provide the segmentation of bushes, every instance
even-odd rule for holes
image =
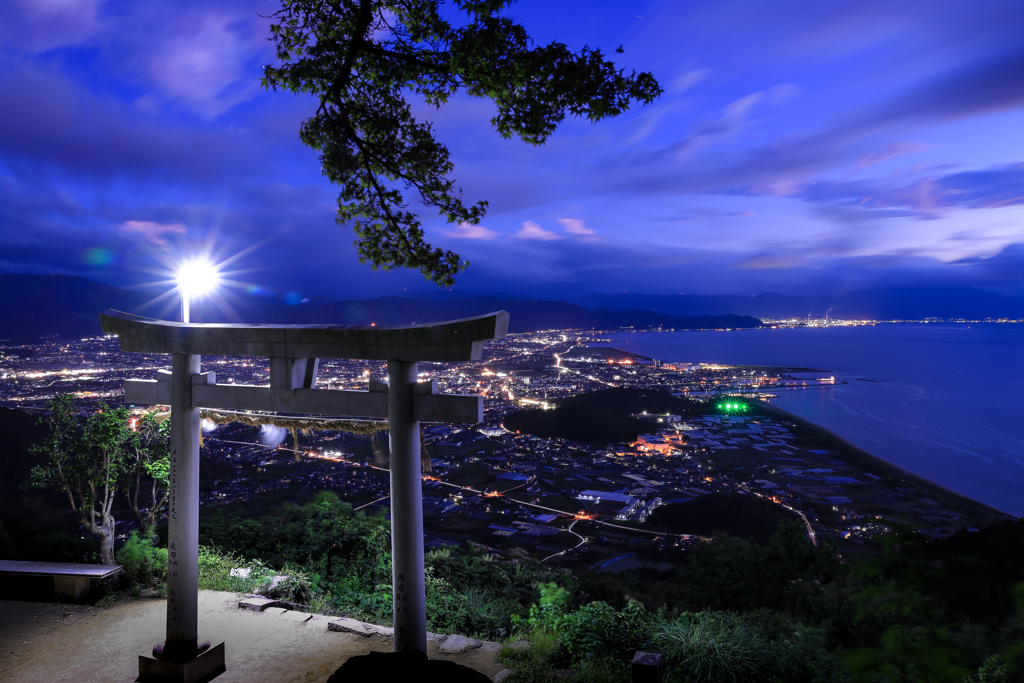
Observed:
[[[593,602],[575,609],[568,610],[569,592],[553,583],[539,585],[541,596],[526,619],[515,620],[519,634],[526,639],[527,647],[504,646],[499,653],[499,661],[511,668],[522,667],[522,674],[517,673],[515,681],[544,681],[556,679],[536,671],[575,668],[579,673],[576,681],[629,681],[629,662],[636,651],[662,652],[670,680],[709,683],[741,681],[761,682],[784,681],[795,683],[846,683],[851,674],[839,655],[824,650],[824,630],[792,624],[784,614],[764,609],[746,616],[722,612],[687,613],[668,619],[663,611],[652,613],[635,601],[618,611],[603,602]]]
[[[655,640],[673,670],[673,678],[680,681],[695,680],[711,683],[732,683],[740,681],[773,681],[781,666],[774,649],[758,630],[738,617],[722,613],[698,613],[662,624],[658,630]]]
[[[215,548],[199,546],[199,589],[259,594],[303,605],[309,605],[315,602],[320,592],[310,574],[298,565],[284,566],[282,575],[259,560],[248,560]]]
[[[538,629],[526,634],[525,640],[518,643],[509,642],[503,645],[496,656],[498,661],[515,672],[506,679],[512,683],[556,683],[561,680],[556,671],[556,663],[561,653],[561,644],[559,638],[555,633],[542,629]],[[522,646],[523,641],[526,645]]]
[[[167,573],[168,553],[167,549],[154,547],[150,539],[140,539],[136,531],[132,531],[129,538],[125,544],[116,554],[116,561],[123,566],[124,577],[130,585],[141,588],[148,587],[158,587],[166,582]]]

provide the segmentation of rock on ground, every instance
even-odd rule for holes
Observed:
[[[460,635],[454,634],[448,636],[440,646],[439,651],[443,653],[455,654],[465,652],[469,650],[481,647],[483,645],[483,641],[478,640]]]

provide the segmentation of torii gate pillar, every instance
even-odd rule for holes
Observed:
[[[362,417],[388,417],[390,433],[393,588],[395,650],[414,649],[426,652],[426,614],[419,423],[425,421],[476,423],[482,421],[482,397],[438,394],[436,382],[418,382],[418,361],[454,362],[480,360],[484,341],[506,336],[509,317],[505,311],[455,321],[407,326],[390,326],[192,324],[155,320],[109,310],[100,315],[103,331],[118,335],[122,351],[172,354],[172,373],[160,372],[157,380],[125,380],[125,403],[172,405],[169,511],[169,555],[166,641],[140,657],[140,682],[206,683],[224,671],[224,643],[212,647],[198,639],[198,553],[200,408]],[[389,385],[371,381],[370,392],[314,389],[320,358],[387,360]],[[261,356],[270,358],[270,387],[217,384],[215,372],[200,373],[200,355]]]

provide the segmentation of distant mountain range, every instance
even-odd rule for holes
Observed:
[[[317,323],[390,325],[457,319],[503,309],[511,313],[510,332],[573,328],[608,330],[627,326],[684,329],[714,329],[758,327],[762,318],[823,317],[878,320],[938,318],[1024,318],[1024,299],[966,287],[920,287],[867,290],[848,290],[822,296],[798,297],[769,293],[748,297],[733,295],[682,295],[594,294],[565,301],[547,301],[509,294],[495,295],[447,292],[335,302],[320,298],[295,306],[286,306],[276,299],[244,295],[236,309],[242,321],[257,323],[310,324]],[[158,318],[167,299],[153,305],[153,293],[116,288],[76,276],[0,274],[0,339],[23,341],[50,334],[66,337],[80,337],[99,333],[98,313],[108,307]],[[202,303],[194,307],[194,320],[227,321],[221,316],[204,318]]]
[[[245,297],[236,309],[241,319],[251,323],[309,324],[364,324],[397,325],[458,319],[504,309],[510,313],[510,332],[573,328],[608,330],[631,326],[682,329],[758,328],[762,323],[755,318],[728,314],[679,317],[643,310],[590,309],[562,301],[534,301],[479,296],[469,298],[440,300],[393,297],[335,302],[318,300],[294,306],[281,305],[275,300],[259,297]],[[74,338],[100,333],[98,313],[108,308],[154,317],[159,315],[158,306],[151,304],[152,294],[107,286],[81,277],[54,275],[0,275],[0,339],[27,341],[46,334]],[[221,316],[203,315],[202,304],[193,306],[193,321],[227,321]]]
[[[851,320],[880,320],[938,318],[1024,318],[1024,298],[1002,295],[986,290],[953,286],[947,287],[920,287],[865,290],[847,290],[821,296],[798,297],[772,293],[765,293],[750,297],[731,295],[682,295],[594,294],[567,300],[588,309],[605,308],[613,310],[636,309],[676,316],[719,315],[726,313],[773,319],[828,316],[832,318]]]

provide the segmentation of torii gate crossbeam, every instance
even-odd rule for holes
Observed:
[[[224,643],[211,647],[198,641],[198,545],[200,408],[265,411],[359,417],[386,417],[389,421],[395,651],[413,648],[426,652],[425,590],[419,421],[481,422],[482,397],[437,394],[437,382],[418,382],[418,361],[457,362],[480,360],[484,341],[506,337],[509,317],[505,311],[460,320],[405,326],[279,325],[180,323],[144,318],[108,309],[100,315],[103,331],[118,336],[122,351],[172,354],[171,372],[160,371],[156,380],[125,380],[125,403],[171,405],[171,465],[168,520],[169,554],[166,642],[140,657],[140,681],[172,681],[186,683],[210,680],[224,670]],[[320,358],[386,360],[389,383],[371,382],[369,392],[315,389]],[[215,372],[200,373],[201,355],[262,356],[270,358],[270,387],[218,385]]]

